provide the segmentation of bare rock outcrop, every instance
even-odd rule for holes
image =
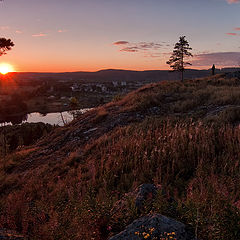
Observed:
[[[134,221],[134,222],[127,226],[125,230],[114,236],[108,240],[124,240],[129,239],[133,240],[146,239],[166,239],[189,240],[196,240],[192,233],[185,224],[182,223],[175,220],[159,214],[152,215],[148,215],[140,218]]]

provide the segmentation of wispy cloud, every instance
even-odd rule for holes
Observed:
[[[0,26],[0,30],[5,31],[5,30],[9,30],[11,28],[8,26]]]
[[[38,34],[33,34],[32,37],[44,37],[48,35],[44,33],[40,33]]]
[[[130,47],[127,47],[120,49],[120,51],[125,52],[139,52],[140,49],[138,47],[134,46]]]
[[[235,29],[233,30],[240,31],[240,27],[235,27],[237,28],[233,28]]]
[[[20,34],[24,33],[23,32],[19,30],[16,30],[15,33]]]
[[[118,41],[113,43],[115,45],[125,45],[130,43],[127,41]]]
[[[68,31],[65,29],[60,29],[59,28],[58,33],[64,33]]]
[[[119,51],[123,52],[136,53],[143,53],[144,55],[144,57],[151,57],[155,58],[156,57],[160,57],[161,53],[160,54],[160,49],[165,47],[168,45],[161,43],[147,42],[143,42],[133,43],[126,41],[116,41],[118,42],[114,42],[113,44],[119,47]]]
[[[235,33],[225,33],[228,35],[233,36],[237,36],[239,34]]]
[[[195,55],[193,61],[190,62],[194,65],[192,66],[210,66],[213,64],[220,66],[239,66],[240,64],[240,52],[214,52],[216,53],[211,53],[201,54]]]
[[[236,3],[240,3],[240,0],[228,0],[226,1],[230,4]]]

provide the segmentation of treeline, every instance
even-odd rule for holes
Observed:
[[[0,110],[0,118],[2,118],[6,115],[14,115],[17,113],[27,112],[28,107],[22,96],[18,94],[12,94],[9,98],[1,101]]]
[[[25,123],[21,125],[8,126],[0,127],[0,156],[4,156],[7,154],[12,152],[19,147],[26,146],[30,145],[37,141],[40,138],[48,133],[54,128],[53,126],[49,124],[39,123]]]

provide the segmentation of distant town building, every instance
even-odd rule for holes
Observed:
[[[114,87],[117,87],[118,86],[118,82],[117,81],[113,81],[112,83]]]

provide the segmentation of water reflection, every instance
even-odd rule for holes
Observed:
[[[12,125],[24,123],[24,122],[33,123],[41,122],[46,123],[53,125],[57,125],[62,126],[67,123],[71,122],[74,119],[79,115],[91,110],[91,109],[87,108],[89,109],[83,109],[71,111],[52,113],[45,114],[36,112],[34,113],[27,114],[8,117],[0,116],[0,126],[8,125]]]

